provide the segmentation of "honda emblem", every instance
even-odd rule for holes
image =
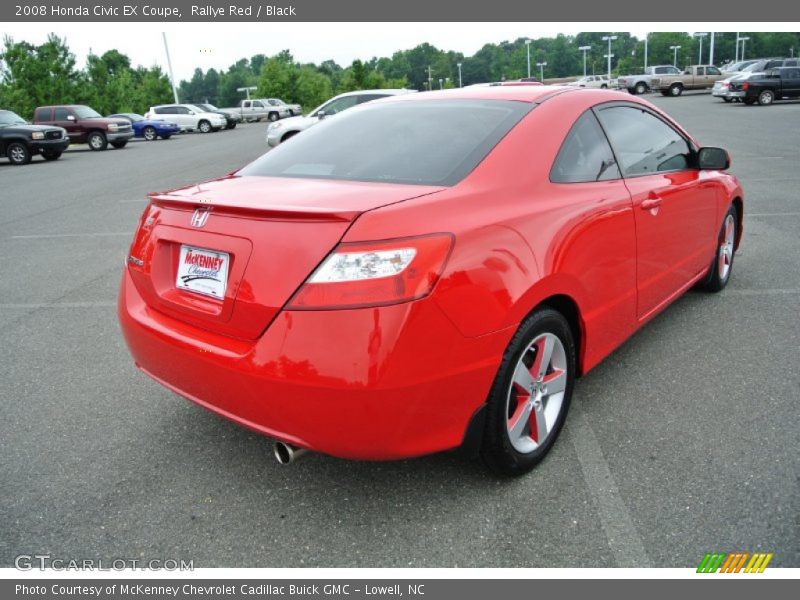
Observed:
[[[206,223],[210,214],[210,209],[204,208],[199,208],[195,210],[191,219],[191,226],[198,228],[202,228]]]

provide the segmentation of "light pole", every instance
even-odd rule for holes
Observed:
[[[751,38],[747,37],[741,37],[740,36],[739,41],[741,41],[742,47],[740,60],[745,60],[745,42]]]
[[[611,52],[611,41],[618,39],[618,36],[613,36],[603,36],[602,40],[608,42],[608,54],[606,55],[607,61],[607,73],[609,81],[611,80],[611,58],[614,56]]]
[[[439,82],[440,90],[444,89],[443,88],[443,78],[439,78]]]
[[[432,91],[432,70],[430,64],[427,68],[428,78],[428,91]]]
[[[739,62],[739,48],[740,34],[738,31],[736,34],[735,55],[735,62]]]
[[[709,63],[710,65],[714,65],[714,54],[715,36],[715,32],[711,32],[710,42],[709,57]]]
[[[459,81],[459,88],[463,87],[462,80],[462,64],[460,61],[458,64],[457,62]]]
[[[246,94],[246,99],[250,101],[250,91],[254,91],[257,90],[257,86],[249,86],[247,87],[241,87],[236,89],[236,91],[241,92],[245,92]]]
[[[173,92],[174,100],[176,104],[179,103],[177,88],[175,83],[175,79],[173,73],[169,51],[167,42],[166,33],[162,32],[163,41],[165,50],[170,77],[170,81]]]
[[[547,62],[537,62],[536,64],[538,68],[539,66],[540,72],[540,80],[543,84],[543,78],[544,80],[543,73],[543,69],[546,65],[547,67]]]
[[[699,38],[699,52],[698,65],[703,64],[702,61],[702,57],[703,39],[709,34],[707,33],[694,33],[693,36]]]
[[[644,68],[647,69],[648,63],[648,43],[649,33],[645,33],[644,48]]]
[[[584,46],[580,46],[578,49],[583,52],[583,74],[585,78],[587,74],[587,51],[591,50],[591,45],[586,45]]]
[[[526,39],[525,41],[527,53],[527,77],[530,78],[531,76],[531,70],[530,49],[531,39]]]
[[[674,45],[669,47],[671,48],[669,49],[673,50],[674,55],[673,66],[677,67],[677,54],[678,50],[682,47],[679,45]]]

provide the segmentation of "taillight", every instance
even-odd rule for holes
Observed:
[[[441,275],[453,245],[454,236],[448,232],[429,235],[372,242],[341,243],[311,275],[290,301],[287,308],[293,310],[334,309],[389,305],[419,299],[429,295]]]
[[[750,83],[746,82],[741,85],[742,90],[747,91],[749,88],[749,84]]]

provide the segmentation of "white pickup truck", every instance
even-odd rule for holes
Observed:
[[[234,112],[241,115],[242,120],[252,122],[267,119],[273,122],[283,118],[292,116],[295,114],[291,106],[279,101],[272,102],[275,99],[251,99],[240,101],[239,106],[221,109],[226,112]],[[299,112],[299,106],[297,106]]]

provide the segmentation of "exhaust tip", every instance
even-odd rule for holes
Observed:
[[[307,452],[306,450],[280,441],[274,444],[273,452],[276,459],[279,464],[286,465],[292,464]]]

